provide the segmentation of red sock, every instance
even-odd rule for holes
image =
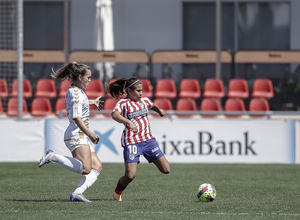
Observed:
[[[117,188],[116,186],[115,191],[117,194],[122,194],[123,190],[127,187],[125,185],[125,187],[120,183],[120,179],[117,184]]]
[[[120,194],[122,194],[123,191],[119,189],[118,188],[117,186],[115,189],[115,193]]]

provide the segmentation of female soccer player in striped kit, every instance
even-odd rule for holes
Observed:
[[[148,117],[148,108],[156,112],[162,117],[165,115],[164,110],[160,109],[159,106],[152,102],[149,98],[142,96],[142,83],[136,78],[132,78],[128,79],[122,78],[110,84],[107,91],[115,98],[119,100],[112,112],[112,118],[118,122],[124,124],[125,128],[122,134],[121,143],[123,150],[123,155],[125,163],[125,174],[119,179],[113,195],[113,200],[122,201],[121,195],[130,182],[136,177],[137,165],[140,162],[139,157],[143,154],[150,164],[153,162],[162,173],[167,174],[170,172],[170,167],[169,163],[161,150],[152,134]],[[126,93],[126,97],[119,99],[119,98],[124,96]]]
[[[84,64],[78,64],[74,62],[64,66],[50,76],[56,79],[67,80],[71,80],[72,84],[68,89],[65,100],[67,113],[68,113],[69,125],[65,132],[64,137],[65,144],[72,154],[73,158],[56,154],[51,150],[49,150],[39,163],[39,167],[51,162],[55,162],[60,164],[72,171],[83,175],[81,180],[74,192],[70,195],[70,201],[92,202],[89,200],[82,194],[91,186],[95,183],[102,170],[102,165],[91,144],[89,143],[88,138],[96,145],[100,139],[100,137],[89,129],[89,111],[90,105],[95,105],[100,111],[103,101],[100,100],[101,96],[94,100],[89,100],[84,92],[88,85],[91,79],[91,72],[90,67]]]

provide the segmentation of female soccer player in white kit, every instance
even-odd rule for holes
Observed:
[[[125,128],[122,134],[121,143],[123,150],[123,154],[125,165],[125,172],[124,176],[120,178],[113,194],[113,200],[122,201],[121,195],[130,182],[135,178],[140,155],[142,155],[147,159],[149,163],[153,162],[162,173],[167,174],[170,172],[170,167],[169,163],[161,150],[152,134],[148,117],[148,108],[156,112],[162,117],[165,115],[164,110],[160,109],[159,106],[152,102],[149,98],[142,96],[142,83],[136,78],[125,79],[123,78],[114,82],[109,85],[108,92],[117,100],[125,94],[127,95],[125,98],[121,98],[117,103],[112,113],[112,118],[118,122],[124,124]]]
[[[65,131],[64,138],[65,145],[68,147],[72,154],[73,158],[56,154],[52,150],[48,150],[45,156],[40,160],[39,167],[40,167],[47,163],[55,162],[60,164],[74,172],[76,172],[83,175],[81,180],[77,187],[70,197],[71,202],[72,201],[92,202],[89,200],[82,194],[91,186],[95,183],[102,170],[102,165],[92,146],[89,142],[88,137],[92,143],[97,144],[100,139],[100,137],[89,129],[89,111],[90,105],[95,105],[100,111],[103,101],[100,101],[100,97],[94,100],[89,100],[84,92],[88,85],[91,79],[91,68],[84,64],[77,64],[75,61],[64,66],[57,71],[53,72],[51,76],[55,79],[67,80],[71,80],[72,84],[68,89],[65,100],[67,113],[68,113],[69,125]]]

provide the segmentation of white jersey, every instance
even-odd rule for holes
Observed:
[[[65,141],[76,140],[76,142],[83,138],[87,140],[87,136],[81,131],[77,125],[74,120],[76,118],[81,118],[87,127],[89,127],[89,114],[90,116],[89,109],[90,107],[88,98],[87,97],[83,90],[75,86],[70,86],[67,91],[67,93],[65,99],[67,114],[68,112],[69,125],[65,132],[64,139]]]

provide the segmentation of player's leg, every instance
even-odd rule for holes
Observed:
[[[158,159],[154,161],[153,162],[162,173],[166,174],[170,173],[170,167],[169,163],[166,158],[167,157],[163,156]]]
[[[90,145],[86,144],[84,145],[80,145],[82,146],[78,147],[72,151],[73,158],[77,159],[77,160],[81,161],[82,165],[83,165],[83,169],[82,174],[86,174],[90,173],[92,167],[92,163],[91,154]]]
[[[155,138],[152,139],[144,142],[144,155],[146,159],[147,159],[149,163],[153,163],[152,162],[156,165],[160,172],[167,174],[170,172],[170,167],[169,163],[166,158],[164,154],[159,147],[157,142]]]
[[[119,180],[115,189],[115,191],[113,195],[114,200],[121,201],[122,201],[121,195],[122,193],[131,181],[135,178],[137,169],[137,162],[132,162],[134,163],[125,163],[125,175],[119,179]]]
[[[46,164],[51,162],[55,162],[60,164],[66,168],[72,171],[77,173],[82,174],[83,170],[83,165],[81,161],[75,158],[60,155],[56,154],[51,150],[48,150],[45,156],[43,156],[39,163],[39,167],[41,167]]]
[[[102,170],[102,164],[99,159],[93,148],[89,146],[89,150],[87,153],[86,151],[82,149],[75,152],[73,151],[74,152],[73,156],[83,161],[84,166],[89,164],[91,168],[89,173],[87,174],[83,174],[83,176],[80,182],[75,190],[70,197],[71,201],[78,201],[91,202],[85,198],[82,194],[90,187],[95,183]],[[76,148],[78,149],[82,148],[80,147],[81,148]],[[88,170],[85,171],[88,172]],[[84,199],[81,198],[83,197]]]

